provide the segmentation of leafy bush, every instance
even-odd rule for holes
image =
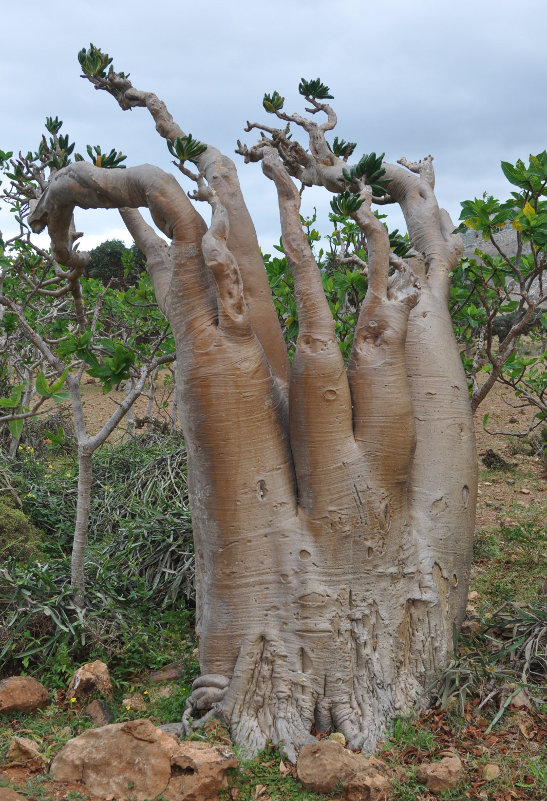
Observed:
[[[0,571],[0,597],[6,599],[0,613],[0,674],[14,668],[40,669],[54,674],[59,672],[59,664],[67,675],[77,664],[99,658],[107,662],[117,675],[127,676],[144,667],[156,668],[183,654],[188,655],[193,647],[190,637],[192,613],[184,609],[159,612],[155,591],[146,588],[144,580],[119,569],[119,561],[89,559],[87,565],[88,581],[85,612],[81,612],[73,604],[70,586],[70,558],[60,558],[44,563],[35,562],[24,565],[10,559]]]
[[[501,701],[498,711],[492,722],[491,727],[499,720],[515,695],[524,685],[531,697],[542,690],[547,669],[547,607],[538,604],[533,607],[507,602],[492,615],[485,625],[486,649],[483,641],[480,647],[462,649],[462,653],[453,659],[431,688],[434,692],[440,706],[447,707],[452,699],[458,700],[462,714],[468,697],[478,697],[480,701],[479,710],[489,702]]]
[[[29,564],[9,558],[0,573],[0,598],[6,599],[0,609],[0,671],[17,664],[27,667],[64,664],[101,657],[123,675],[146,663],[157,668],[182,650],[186,654],[193,615],[192,603],[194,563],[186,486],[186,454],[181,437],[147,433],[118,447],[106,446],[96,452],[89,541],[86,557],[86,614],[79,613],[72,602],[70,586],[70,555],[77,496],[77,473],[71,455],[63,455],[52,461],[38,459],[31,446],[21,446],[18,460],[5,465],[22,499],[25,514],[44,531],[43,560]]]
[[[4,497],[0,496],[0,562],[11,556],[25,561],[39,556],[41,548],[41,534],[21,509],[16,508],[12,498],[8,495]]]

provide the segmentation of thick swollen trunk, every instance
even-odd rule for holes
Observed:
[[[462,617],[468,576],[476,474],[469,403],[446,308],[446,286],[458,252],[426,179],[392,167],[390,191],[407,216],[410,237],[422,255],[391,273],[388,236],[365,202],[353,216],[367,237],[369,289],[359,316],[350,363],[344,366],[318,272],[299,221],[299,195],[274,150],[262,149],[263,171],[276,183],[285,251],[294,280],[300,331],[289,379],[288,406],[277,346],[256,333],[257,310],[263,309],[264,297],[246,291],[245,243],[227,237],[239,214],[226,212],[229,193],[216,192],[217,173],[198,192],[213,208],[209,230],[173,179],[150,167],[108,171],[77,164],[58,173],[32,215],[36,231],[48,223],[56,254],[68,265],[83,257],[66,249],[66,227],[74,206],[123,206],[122,218],[145,254],[159,304],[171,323],[177,350],[177,396],[188,453],[188,472],[196,555],[197,613],[201,675],[194,685],[185,719],[217,714],[229,724],[234,738],[251,754],[271,739],[293,759],[313,728],[344,731],[351,746],[371,750],[393,717],[410,711],[449,656],[454,626]],[[173,242],[168,248],[135,209],[148,204],[154,221]],[[229,245],[235,241],[244,269]]]

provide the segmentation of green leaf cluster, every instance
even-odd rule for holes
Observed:
[[[46,121],[45,126],[47,131],[53,135],[58,134],[63,124],[63,123],[57,116],[54,118],[50,117],[46,117]]]
[[[501,202],[490,195],[463,201],[460,217],[461,223],[458,230],[464,231],[467,227],[480,232],[484,240],[488,240],[506,226],[511,225],[516,231],[521,232],[523,238],[542,250],[547,247],[547,201],[545,200],[547,183],[547,150],[537,155],[530,155],[528,167],[520,159],[513,165],[508,162],[501,162],[502,172],[512,184],[520,188],[522,192],[513,192],[507,201]]]
[[[305,97],[317,100],[329,99],[333,99],[333,97],[330,93],[329,87],[322,83],[320,79],[307,80],[302,78],[299,84],[298,90],[301,95]]]
[[[35,381],[35,385],[37,393],[46,398],[52,399],[57,403],[64,402],[70,398],[70,392],[60,392],[70,371],[68,367],[62,374],[57,381],[50,385],[49,385],[43,372],[39,371]]]
[[[283,107],[285,98],[281,96],[276,90],[270,95],[265,92],[263,100],[263,106],[268,113],[275,113],[275,111],[280,111]]]
[[[380,196],[385,194],[388,183],[387,179],[381,180],[385,174],[385,170],[382,165],[385,153],[383,153],[377,156],[375,152],[363,155],[357,164],[350,167],[349,169],[343,168],[342,173],[344,177],[350,184],[363,178],[372,189],[374,195]]]
[[[124,169],[126,165],[120,163],[126,160],[127,156],[123,155],[121,151],[116,151],[113,147],[108,154],[103,154],[100,146],[97,145],[92,148],[89,144],[86,149],[89,156],[92,162],[95,166],[109,169],[116,168]],[[83,161],[83,157],[79,153],[75,153],[75,161]]]
[[[334,196],[330,201],[330,205],[334,213],[334,214],[346,217],[357,211],[364,202],[364,198],[362,198],[357,194],[352,194],[349,190],[345,190],[344,192]]]
[[[22,395],[23,391],[27,385],[25,381],[23,383],[12,388],[10,396],[6,398],[0,398],[0,406],[11,411],[6,414],[14,414],[18,411],[23,412],[27,412],[30,410],[25,405],[18,409],[21,403]],[[13,437],[17,438],[20,436],[23,426],[23,419],[15,419],[8,422],[8,427]]]
[[[347,142],[343,139],[339,140],[337,136],[335,136],[332,146],[327,141],[327,145],[331,151],[335,155],[344,159],[346,159],[350,157],[354,151],[357,143],[353,142]]]
[[[528,168],[520,158],[514,166],[508,162],[502,161],[501,166],[503,172],[508,181],[512,184],[532,194],[539,194],[543,193],[547,180],[547,151],[535,155],[530,155]]]
[[[450,309],[458,340],[466,345],[467,355],[462,357],[467,374],[476,369],[491,373],[500,346],[515,324],[522,323],[529,308],[528,301],[521,294],[520,287],[522,283],[533,305],[534,293],[545,291],[545,267],[547,260],[547,152],[530,156],[528,166],[520,159],[514,165],[502,161],[502,171],[511,184],[519,189],[503,202],[489,195],[462,202],[459,231],[471,229],[480,233],[483,239],[501,251],[495,255],[480,247],[475,250],[474,257],[463,259],[453,273],[450,294]],[[528,322],[517,337],[517,345],[503,363],[500,380],[513,387],[518,397],[525,392],[538,400],[535,423],[539,424],[544,416],[541,399],[547,390],[547,376],[545,370],[545,357],[538,345],[545,337],[547,330],[547,315],[538,309],[527,315]],[[482,353],[478,353],[477,329],[481,329]],[[528,345],[519,344],[524,334]]]
[[[112,72],[111,66],[113,59],[91,43],[89,49],[83,48],[78,52],[78,60],[84,73],[89,76],[106,78],[106,68],[109,67]]]
[[[407,234],[400,234],[398,229],[394,229],[393,231],[389,231],[389,236],[390,246],[393,252],[399,257],[404,259],[413,257],[410,253],[412,248]]]
[[[100,342],[102,348],[111,355],[103,358],[101,363],[93,353],[89,351],[85,360],[91,366],[87,371],[90,376],[98,378],[101,382],[103,386],[103,393],[107,393],[114,387],[131,376],[131,367],[134,365],[136,356],[134,352],[130,350],[121,342],[104,338]]]
[[[177,137],[174,141],[167,140],[167,145],[170,153],[182,163],[187,160],[197,165],[197,158],[207,149],[207,145],[193,138],[191,134],[189,134],[181,137]]]

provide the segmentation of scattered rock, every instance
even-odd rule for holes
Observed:
[[[232,750],[223,746],[213,746],[202,742],[186,741],[178,744],[176,752],[171,756],[171,779],[164,795],[168,801],[213,801],[218,798],[219,789],[225,789],[228,785],[227,771],[231,768],[237,767],[238,762]]]
[[[463,776],[464,772],[460,757],[454,752],[449,752],[449,755],[445,756],[437,762],[433,763],[423,763],[417,768],[416,775],[419,781],[426,785],[433,793],[439,793],[456,786]]]
[[[482,778],[488,781],[493,780],[497,778],[501,775],[501,768],[496,764],[492,763],[484,766],[482,773]]]
[[[113,690],[107,666],[104,662],[97,660],[92,663],[85,664],[76,670],[72,678],[67,693],[67,698],[75,697],[80,700],[86,700],[95,695],[102,694],[109,698],[113,698]]]
[[[339,742],[328,738],[307,745],[301,750],[296,766],[298,778],[305,787],[319,793],[329,793],[336,789],[340,782],[344,782],[360,774],[371,776],[380,773],[388,776],[392,774],[384,763],[374,758],[368,758],[361,754],[357,754],[344,748]],[[347,796],[352,799],[359,796]],[[369,796],[363,796],[366,800]],[[374,798],[381,796],[370,796]]]
[[[521,707],[532,708],[532,704],[525,690],[521,688],[517,694],[512,698],[511,703],[511,707]]]
[[[122,704],[126,709],[130,709],[134,711],[141,712],[147,710],[147,703],[142,693],[138,692],[133,694],[126,697],[122,700]]]
[[[37,743],[29,738],[14,736],[11,741],[6,757],[10,762],[25,763],[33,762],[41,764],[45,762],[45,757],[41,754]]]
[[[487,449],[484,456],[482,459],[483,464],[489,469],[496,470],[510,470],[513,466],[502,457],[491,449]]]
[[[231,749],[214,747],[202,742],[179,742],[175,737],[154,726],[149,720],[142,719],[89,730],[70,741],[61,751],[52,764],[50,773],[53,780],[67,783],[82,782],[89,793],[105,798],[109,796],[124,801],[130,798],[139,801],[154,798],[161,794],[168,801],[212,801],[218,797],[218,790],[227,786],[227,769],[237,766],[237,761]]]
[[[298,778],[307,789],[322,793],[329,793],[335,789],[340,781],[350,778],[367,766],[368,760],[361,754],[356,754],[346,749],[338,742],[328,739],[325,739],[305,745],[300,752],[296,766]]]
[[[150,701],[154,702],[158,700],[174,696],[179,690],[179,685],[173,683],[170,683],[152,687],[146,692]]]
[[[391,778],[387,775],[381,772],[375,772],[371,770],[360,773],[343,783],[343,801],[385,801],[391,796],[392,790],[392,785]]]
[[[519,491],[519,493],[526,495],[530,495],[531,493],[531,491],[529,489],[525,488],[521,488]]]
[[[463,634],[472,635],[479,633],[482,629],[482,625],[479,620],[473,619],[475,620],[466,620],[462,623],[461,630]]]
[[[469,592],[468,596],[468,600],[472,602],[480,599],[480,595],[476,590]]]
[[[185,670],[185,664],[171,664],[159,670],[154,671],[149,675],[149,680],[154,683],[159,683],[176,680],[182,676]]]
[[[42,684],[32,677],[17,676],[13,676],[0,681],[0,713],[10,713],[16,711],[30,711],[45,706],[49,703],[49,694],[46,688]]]
[[[85,712],[96,725],[103,726],[112,723],[114,719],[114,716],[112,711],[106,702],[95,699],[85,707]]]
[[[346,739],[343,733],[339,732],[335,732],[331,734],[330,734],[328,738],[330,740],[341,743],[344,747],[346,744]]]

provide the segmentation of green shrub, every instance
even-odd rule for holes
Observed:
[[[71,454],[51,455],[43,461],[31,445],[21,445],[17,460],[6,461],[1,471],[20,496],[24,511],[43,531],[43,560],[25,563],[18,558],[8,558],[0,573],[0,623],[0,674],[10,669],[47,670],[53,681],[61,684],[72,666],[101,657],[119,677],[129,676],[146,666],[154,669],[183,656],[186,661],[193,648],[193,603],[187,600],[192,596],[194,567],[190,516],[186,488],[186,455],[182,438],[155,433],[142,435],[120,446],[105,446],[95,454],[89,539],[85,560],[86,580],[86,614],[79,613],[73,604],[70,583],[70,558],[77,497],[77,467]]]
[[[23,511],[17,508],[10,496],[0,496],[0,563],[11,556],[23,561],[39,557],[41,551],[41,533],[32,523]]]

